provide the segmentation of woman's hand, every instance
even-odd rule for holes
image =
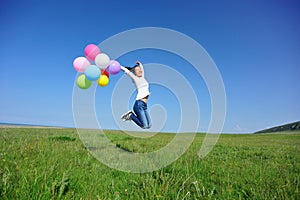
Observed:
[[[122,66],[121,65],[121,69],[122,71],[126,71],[126,68]]]

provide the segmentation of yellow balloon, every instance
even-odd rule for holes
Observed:
[[[102,87],[103,87],[107,85],[108,85],[109,81],[109,79],[106,75],[102,74],[98,80],[98,85]]]

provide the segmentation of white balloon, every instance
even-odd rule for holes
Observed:
[[[110,59],[109,56],[103,53],[101,53],[97,55],[95,59],[95,63],[98,67],[102,68],[106,68],[110,63]]]

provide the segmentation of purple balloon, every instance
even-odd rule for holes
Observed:
[[[121,66],[119,62],[114,60],[111,60],[109,65],[106,70],[111,74],[112,74],[114,75],[119,73],[121,69]]]

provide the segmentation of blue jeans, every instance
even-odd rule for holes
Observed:
[[[144,101],[140,100],[136,100],[133,109],[134,113],[131,114],[131,119],[139,126],[144,129],[149,129],[151,126],[151,120],[147,110],[147,105]]]

